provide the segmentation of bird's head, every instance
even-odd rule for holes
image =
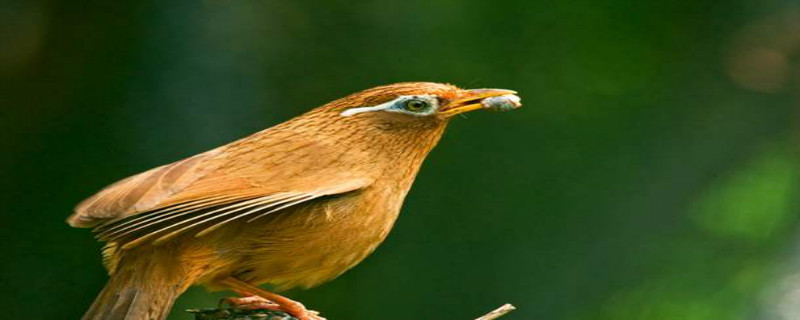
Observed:
[[[369,158],[377,160],[390,159],[385,162],[394,165],[401,159],[408,159],[418,164],[431,149],[436,145],[449,121],[456,115],[476,110],[485,109],[500,111],[516,108],[520,106],[519,100],[514,91],[501,89],[462,89],[452,85],[428,82],[406,82],[376,87],[353,94],[329,103],[289,122],[286,126],[312,135],[314,140],[322,140],[332,143],[352,157],[354,162]],[[371,155],[361,157],[355,150],[359,150]],[[411,164],[409,168],[417,167]]]
[[[494,110],[519,107],[519,98],[515,96],[515,91],[500,89],[474,89],[470,90],[462,89],[452,85],[428,82],[409,82],[380,86],[362,91],[333,102],[328,105],[326,109],[335,113],[345,121],[370,122],[385,129],[396,129],[432,127],[442,126],[455,115],[486,108]],[[506,98],[492,103],[486,102],[498,97]]]

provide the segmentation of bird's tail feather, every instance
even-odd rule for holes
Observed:
[[[87,312],[83,316],[82,320],[162,320],[166,318],[176,298],[185,290],[185,286],[180,284],[159,282],[154,279],[144,279],[133,272],[113,275],[104,288],[97,297]]]

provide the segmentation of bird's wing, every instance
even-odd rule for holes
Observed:
[[[224,196],[212,197],[183,203],[145,212],[123,219],[100,225],[97,229],[99,240],[111,242],[124,242],[123,249],[127,249],[138,245],[146,241],[152,240],[154,244],[160,244],[178,235],[191,230],[198,238],[235,220],[245,220],[249,222],[274,212],[305,202],[324,196],[344,193],[356,190],[364,186],[357,181],[352,180],[353,184],[339,185],[337,189],[320,189],[311,191],[291,192],[280,192],[266,195],[241,197],[233,196]]]
[[[66,220],[72,227],[92,227],[104,222],[125,218],[161,206],[169,205],[168,199],[172,196],[203,177],[216,166],[209,161],[219,154],[219,150],[213,150],[173,163],[155,168],[119,181],[105,188],[96,194],[77,205],[73,214]]]
[[[234,220],[245,219],[249,221],[269,213],[324,196],[344,193],[364,188],[371,183],[372,179],[338,168],[327,166],[319,166],[320,157],[294,157],[268,152],[270,148],[262,145],[265,152],[257,153],[239,148],[223,147],[171,164],[155,168],[115,183],[77,206],[73,215],[67,220],[70,225],[77,227],[96,227],[99,239],[106,241],[123,241],[128,248],[147,240],[161,242],[190,229],[197,231],[196,235],[201,236]],[[311,142],[312,149],[323,154],[335,147]],[[253,154],[274,155],[254,157]]]

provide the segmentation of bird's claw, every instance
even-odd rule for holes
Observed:
[[[281,305],[259,296],[251,295],[252,296],[240,297],[233,297],[225,298],[220,301],[220,306],[224,305],[228,305],[235,308],[247,310],[268,310],[285,312],[300,320],[327,320],[323,317],[319,316],[319,312],[313,310],[309,310],[301,303],[294,301],[294,305],[287,306]]]
[[[246,297],[235,297],[223,298],[220,302],[220,307],[226,304],[230,306],[238,309],[251,310],[263,309],[267,310],[280,311],[284,311],[281,306],[271,301],[266,299],[259,296],[248,296]]]
[[[296,317],[300,320],[327,320],[323,317],[319,316],[319,312],[317,311],[307,309],[301,302],[294,301],[294,306],[285,309],[285,311]]]

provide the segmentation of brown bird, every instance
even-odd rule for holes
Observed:
[[[102,254],[111,278],[82,319],[165,319],[176,297],[193,284],[202,284],[212,289],[230,289],[249,298],[231,299],[232,303],[285,311],[303,320],[323,319],[299,303],[257,287],[261,284],[271,284],[282,290],[298,286],[308,288],[335,278],[361,261],[383,241],[394,224],[404,199],[425,157],[437,143],[452,115],[484,108],[500,110],[519,107],[519,99],[511,90],[489,89],[465,90],[451,85],[419,82],[393,84],[369,89],[329,103],[288,121],[234,142],[174,163],[152,169],[112,184],[78,205],[67,221],[72,227],[94,227],[100,240],[107,242]]]

